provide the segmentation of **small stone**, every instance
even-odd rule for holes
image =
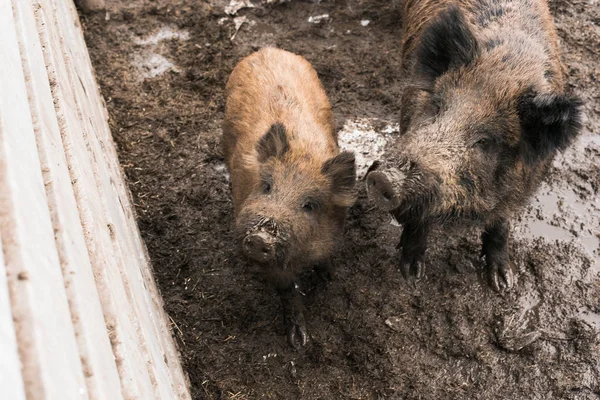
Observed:
[[[393,316],[385,320],[385,324],[390,328],[395,331],[400,331],[400,326],[402,322],[402,319],[398,316]]]

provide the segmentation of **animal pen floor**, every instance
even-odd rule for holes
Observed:
[[[112,0],[108,15],[82,16],[92,60],[111,116],[110,123],[139,217],[139,226],[146,241],[195,399],[376,399],[600,399],[600,84],[600,8],[591,0],[551,0],[571,85],[586,102],[585,134],[578,144],[558,159],[542,190],[513,224],[511,252],[518,279],[515,290],[503,296],[493,293],[482,280],[477,232],[437,232],[427,255],[427,277],[415,286],[407,285],[395,267],[395,247],[401,230],[367,201],[362,184],[358,203],[351,209],[343,249],[336,259],[336,279],[324,289],[310,275],[303,278],[310,342],[297,352],[286,345],[277,296],[237,255],[232,236],[232,204],[219,143],[226,79],[237,61],[262,45],[276,45],[302,55],[313,63],[329,95],[345,146],[364,149],[363,159],[375,158],[380,145],[393,136],[399,107],[399,1],[377,0],[305,1],[265,1],[237,11],[231,6],[248,2],[221,0]]]

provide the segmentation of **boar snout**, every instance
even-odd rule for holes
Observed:
[[[251,233],[246,236],[243,241],[243,251],[245,255],[254,260],[262,263],[270,261],[274,259],[276,255],[276,237],[267,232],[261,231],[259,232]]]
[[[376,169],[368,174],[366,179],[367,193],[370,200],[374,202],[377,206],[387,211],[393,210],[400,207],[402,186],[406,178],[406,174],[398,168],[394,167],[384,166]]]

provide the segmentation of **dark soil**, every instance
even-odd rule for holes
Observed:
[[[240,259],[233,243],[231,198],[219,145],[226,79],[237,61],[254,50],[270,43],[305,56],[316,68],[332,101],[339,128],[348,119],[365,117],[394,122],[399,106],[398,76],[400,20],[399,1],[365,0],[271,2],[236,12],[247,19],[233,40],[234,20],[223,11],[229,0],[112,0],[108,15],[82,16],[92,59],[110,114],[110,123],[139,217],[139,227],[147,245],[181,353],[194,399],[600,399],[600,226],[600,83],[600,4],[596,1],[563,0],[551,1],[572,86],[586,100],[586,133],[580,142],[556,161],[556,167],[533,204],[515,221],[511,253],[518,280],[515,289],[502,297],[489,289],[482,278],[477,232],[437,232],[427,254],[427,277],[415,286],[407,284],[396,269],[395,247],[401,228],[390,224],[390,217],[372,207],[362,189],[358,203],[350,210],[344,248],[336,259],[336,279],[324,290],[307,275],[299,285],[306,294],[309,344],[298,352],[286,345],[279,302],[273,290]],[[144,44],[140,39],[151,37],[164,27],[190,34]],[[310,16],[329,14],[330,18],[317,24],[307,22]],[[159,69],[165,62],[173,63],[165,72]]]

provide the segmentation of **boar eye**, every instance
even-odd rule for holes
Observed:
[[[264,194],[268,194],[271,192],[272,188],[272,184],[270,179],[263,179],[262,184],[262,190]]]
[[[313,212],[317,207],[316,203],[310,201],[306,201],[303,205],[302,207],[304,211],[309,212]]]
[[[423,110],[425,115],[431,117],[436,116],[440,114],[441,108],[440,102],[439,102],[435,99],[430,99],[428,103],[424,106]]]
[[[489,149],[491,147],[492,141],[488,138],[480,138],[475,144],[475,146],[485,151]]]
[[[443,100],[441,96],[438,94],[430,94],[430,112],[434,115],[439,115],[442,109]]]

